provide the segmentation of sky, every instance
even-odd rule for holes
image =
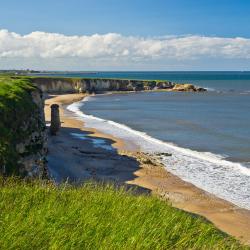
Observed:
[[[35,1],[27,0],[9,0],[0,2],[0,69],[23,69],[27,68],[39,70],[250,70],[250,0],[130,0],[39,0]]]

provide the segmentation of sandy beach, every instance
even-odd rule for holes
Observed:
[[[62,127],[58,135],[49,137],[49,148],[48,161],[50,172],[57,181],[62,181],[67,179],[74,182],[90,179],[106,181],[114,181],[120,184],[132,185],[137,186],[139,190],[157,195],[171,202],[174,206],[183,210],[203,216],[214,224],[223,231],[234,236],[244,242],[250,244],[250,211],[245,209],[240,208],[230,203],[200,189],[191,184],[184,181],[169,172],[152,156],[143,153],[131,142],[125,142],[117,138],[101,133],[94,129],[84,127],[84,122],[80,120],[70,111],[66,110],[66,106],[74,102],[79,101],[85,97],[85,94],[67,94],[69,95],[50,96],[46,99],[45,112],[46,122],[50,124],[50,104],[59,103]]]

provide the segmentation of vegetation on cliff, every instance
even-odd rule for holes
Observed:
[[[174,208],[166,202],[152,196],[144,195],[136,195],[121,188],[117,190],[111,185],[103,185],[88,183],[80,187],[73,187],[65,184],[59,187],[50,183],[34,182],[25,182],[14,179],[0,179],[0,243],[1,249],[221,249],[245,249],[237,241],[221,232],[202,218],[184,212]]]
[[[19,174],[19,166],[18,161],[21,156],[17,149],[17,145],[22,142],[25,141],[32,132],[41,128],[44,124],[39,123],[39,119],[32,122],[31,117],[36,118],[38,115],[39,109],[32,99],[32,93],[36,88],[28,78],[12,78],[8,76],[0,76],[0,149],[0,172],[7,174]],[[25,148],[22,154],[27,154],[31,151],[33,152],[37,150],[37,145],[31,145],[29,147]]]

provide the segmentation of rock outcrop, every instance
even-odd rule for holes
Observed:
[[[175,84],[172,89],[174,91],[192,92],[196,92],[197,91],[199,92],[206,91],[206,89],[194,86],[195,85],[189,84]]]
[[[50,134],[52,135],[56,135],[59,130],[61,126],[59,110],[59,105],[57,104],[52,104],[51,107],[51,117]]]

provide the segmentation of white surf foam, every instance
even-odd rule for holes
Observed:
[[[242,92],[239,94],[244,95],[250,95],[250,91],[248,90]]]
[[[152,153],[166,152],[172,154],[172,156],[163,156],[162,161],[166,167],[166,169],[184,180],[189,182],[219,197],[229,201],[243,208],[250,209],[250,169],[240,164],[224,160],[222,156],[216,155],[209,152],[200,152],[177,146],[171,143],[165,142],[150,136],[145,133],[135,130],[125,125],[117,123],[113,121],[103,119],[89,115],[84,114],[80,109],[84,104],[84,101],[95,100],[91,97],[87,97],[81,102],[75,103],[68,106],[68,110],[74,112],[79,118],[84,120],[86,127],[90,127],[98,129],[100,131],[134,143],[140,147],[142,151]]]
[[[208,87],[206,87],[204,88],[208,91],[212,91],[212,92],[216,91],[216,89]]]

